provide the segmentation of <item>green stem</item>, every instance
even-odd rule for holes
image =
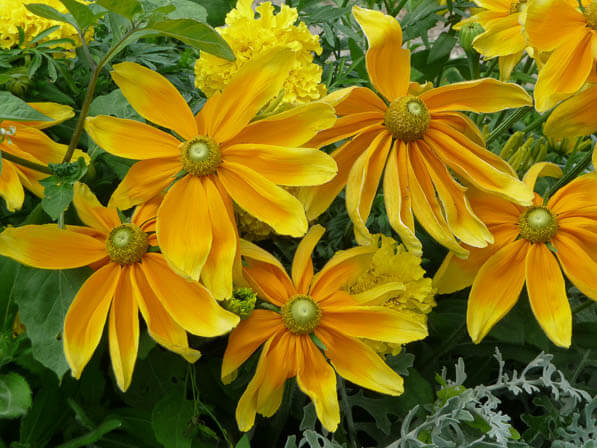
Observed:
[[[53,174],[52,170],[47,166],[35,163],[4,151],[0,151],[2,158],[13,162],[25,167],[44,173],[51,175]]]
[[[589,166],[592,161],[592,155],[593,151],[589,150],[585,154],[576,164],[573,168],[565,173],[552,187],[547,189],[544,196],[544,204],[546,204],[551,194],[559,189],[575,178],[585,170]]]
[[[492,132],[487,139],[486,144],[487,146],[492,142],[498,137],[505,131],[510,128],[513,124],[525,116],[533,108],[528,106],[519,109],[513,113],[508,117],[496,128]]]
[[[358,448],[356,433],[353,416],[352,414],[352,410],[348,401],[348,395],[346,391],[344,380],[338,375],[337,378],[338,383],[341,397],[341,404],[344,415],[347,428],[348,435],[349,441],[349,446],[352,448]]]
[[[498,62],[498,58],[497,57],[492,59],[485,73],[485,77],[490,77]]]
[[[547,120],[550,114],[551,113],[547,112],[542,115],[522,130],[522,131],[525,135],[539,126]]]

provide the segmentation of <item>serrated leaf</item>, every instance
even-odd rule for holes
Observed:
[[[61,28],[60,27],[59,25],[55,25],[41,32],[34,37],[29,43],[29,45],[31,45],[35,44],[51,34],[55,31]]]
[[[165,448],[190,448],[192,441],[185,434],[193,416],[194,409],[193,402],[181,398],[180,391],[173,391],[158,402],[156,404],[153,410],[152,417],[152,425],[157,441],[163,444]]]
[[[88,6],[75,0],[60,0],[63,4],[68,10],[74,18],[79,26],[80,29],[84,29],[96,23],[98,19],[96,16]]]
[[[24,5],[29,11],[38,16],[48,19],[70,24],[74,26],[75,24],[74,22],[68,15],[61,13],[57,10],[45,4],[37,3],[31,3]]]
[[[63,182],[62,179],[56,176],[51,176],[39,181],[44,187],[44,196],[41,203],[44,210],[53,220],[57,220],[61,214],[65,211],[73,200],[74,194],[73,184]]]
[[[105,8],[120,15],[129,19],[132,19],[135,15],[144,12],[141,3],[137,0],[96,0],[96,3]]]
[[[0,109],[0,121],[4,120],[17,121],[51,121],[51,119],[31,107],[25,102],[11,93],[6,91],[0,91],[0,103],[2,106]]]
[[[0,418],[10,419],[22,416],[26,414],[32,403],[31,390],[26,380],[20,375],[13,372],[0,376]]]

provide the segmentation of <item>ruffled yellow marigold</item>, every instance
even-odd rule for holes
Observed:
[[[67,10],[60,0],[4,0],[0,2],[0,47],[7,49],[14,47],[19,43],[19,27],[23,30],[25,37],[23,46],[27,46],[29,41],[34,37],[43,31],[54,26],[60,26],[57,30],[53,32],[39,42],[58,39],[70,39],[74,41],[77,47],[81,45],[81,39],[72,25],[40,17],[27,10],[24,5],[34,3],[44,4],[53,8],[64,14]],[[59,45],[67,50],[76,48],[71,44],[67,43]],[[90,39],[92,32],[89,32],[85,39]]]
[[[313,62],[313,53],[320,55],[322,50],[318,36],[311,34],[304,22],[295,23],[298,18],[297,9],[282,4],[278,14],[274,14],[274,8],[271,2],[264,2],[258,5],[255,10],[259,15],[258,19],[252,8],[253,0],[238,0],[236,7],[226,15],[226,26],[216,29],[233,50],[236,60],[231,62],[207,53],[202,52],[195,66],[196,79],[194,84],[209,97],[224,89],[242,65],[275,47],[287,47],[295,53],[295,60],[283,84],[283,95],[280,106],[307,103],[318,99],[326,94],[325,84],[321,84],[322,68]]]

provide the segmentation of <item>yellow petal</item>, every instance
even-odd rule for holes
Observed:
[[[139,324],[137,303],[134,298],[129,265],[122,268],[119,284],[116,289],[109,316],[109,348],[112,365],[117,384],[122,391],[126,391],[131,383],[139,344]]]
[[[474,39],[473,44],[474,48],[486,58],[489,59],[498,56],[506,56],[521,52],[526,48],[527,42],[522,32],[522,28],[519,22],[519,18],[517,14],[513,14],[508,16],[494,20],[489,26],[485,28],[485,32],[479,35]]]
[[[529,3],[527,10],[525,28],[531,45],[541,51],[551,51],[562,44],[566,43],[577,30],[586,26],[586,20],[581,12],[577,10],[578,3],[574,1],[548,0],[536,0]]]
[[[597,110],[597,86],[593,86],[577,94],[561,104],[552,111],[544,127],[544,133],[549,136],[560,138],[568,137],[572,138],[582,136],[589,135],[597,131],[597,114],[593,111]]]
[[[44,133],[38,129],[27,127],[17,124],[15,136],[11,137],[13,144],[22,151],[35,158],[38,163],[46,164],[49,163],[61,163],[66,152],[67,146],[55,142]],[[75,153],[73,160],[75,160],[82,155],[80,151]],[[12,145],[8,145],[10,152],[14,152],[10,150]],[[85,154],[84,158],[88,157]]]
[[[485,147],[485,139],[482,133],[474,122],[468,117],[462,113],[456,112],[434,112],[431,116],[431,120],[440,120],[444,123],[467,137],[478,145]],[[499,155],[495,158],[499,159]]]
[[[355,18],[363,30],[368,40],[369,47],[366,57],[368,74],[374,87],[389,101],[393,100],[406,94],[410,77],[410,52],[402,48],[402,31],[400,25],[396,19],[381,12],[354,6],[352,11]]]
[[[191,110],[182,96],[174,86],[162,75],[141,65],[131,62],[123,62],[113,66],[112,77],[114,81],[120,88],[123,94],[136,111],[146,119],[165,128],[173,130],[186,140],[196,137],[198,132],[194,117]]]
[[[278,233],[295,237],[299,237],[305,234],[308,225],[302,204],[292,195],[253,170],[237,163],[228,162],[224,160],[218,169],[218,175],[222,184],[235,202],[246,211],[258,219],[270,225]]]
[[[490,113],[499,111],[509,108],[516,108],[526,106],[532,106],[532,99],[521,86],[511,83],[506,83],[490,78],[481,79],[456,83],[432,89],[425,92],[420,96],[431,112],[454,111],[468,111],[480,113]]]
[[[386,130],[383,126],[384,116],[382,112],[375,111],[373,112],[364,112],[351,114],[338,118],[333,127],[318,133],[315,137],[305,144],[306,147],[320,148],[327,145],[356,135],[360,135],[370,131],[377,131]]]
[[[89,265],[106,257],[106,251],[105,244],[97,239],[90,236],[68,230],[62,230],[55,224],[46,224],[44,225],[27,225],[19,227],[7,227],[0,235],[0,254],[14,259],[23,264],[43,269],[69,269]]]
[[[542,177],[547,176],[557,178],[561,177],[563,173],[560,167],[554,163],[548,162],[539,162],[531,166],[525,174],[523,178],[523,182],[527,184],[534,191],[535,184],[538,177]]]
[[[75,378],[79,379],[84,368],[91,358],[101,338],[107,315],[121,275],[121,266],[115,263],[108,263],[85,281],[69,308],[65,318],[64,327],[64,350],[67,361]]]
[[[43,129],[54,126],[74,117],[74,110],[70,106],[49,102],[38,102],[34,103],[27,103],[28,105],[44,115],[52,119],[51,121],[41,121],[37,122],[33,121],[25,122],[19,122],[23,125],[33,127],[39,129]]]
[[[568,216],[574,215],[578,215],[582,216],[582,209],[595,206],[595,191],[597,191],[597,174],[594,172],[578,177],[561,188],[551,196],[547,204],[548,208],[558,215],[564,214]]]
[[[305,186],[320,185],[332,179],[337,174],[337,166],[335,161],[327,154],[316,149],[306,148],[293,148],[281,146],[245,143],[247,144],[236,144],[224,149],[222,156],[226,163],[233,163],[247,167],[275,184],[289,186]]]
[[[2,164],[2,168],[0,172],[0,195],[6,202],[6,206],[9,212],[13,212],[21,208],[24,201],[25,193],[17,171],[14,166],[13,163],[3,159]]]
[[[86,119],[85,129],[94,141],[107,152],[121,157],[138,160],[174,157],[180,157],[181,152],[178,147],[182,143],[173,136],[156,128],[141,122],[133,120],[100,115],[96,117],[90,117]]]
[[[475,188],[468,188],[467,195],[474,211],[486,225],[490,226],[503,225],[507,224],[513,226],[517,226],[521,215],[525,212],[525,208],[518,205],[508,200],[500,198],[496,196],[479,190]]]
[[[239,323],[239,317],[220,307],[210,293],[201,284],[189,281],[178,275],[169,268],[165,259],[161,254],[148,253],[143,257],[142,265],[147,281],[164,307],[175,321],[183,328],[191,333],[199,336],[210,337],[218,336],[228,332]]]
[[[338,115],[341,116],[366,112],[375,112],[385,114],[387,106],[381,98],[370,89],[366,87],[359,87],[353,86],[336,91],[319,100],[334,106]]]
[[[545,244],[538,243],[530,246],[526,259],[526,285],[532,310],[542,328],[550,340],[558,346],[567,348],[571,345],[572,323],[572,315],[566,293],[565,282],[558,264],[554,256]]]
[[[312,252],[326,230],[322,225],[314,225],[301,241],[296,249],[292,265],[292,279],[296,289],[299,294],[307,294],[313,277],[314,272],[312,260]]]
[[[205,123],[207,134],[218,142],[221,143],[231,139],[241,132],[255,116],[264,105],[278,94],[294,62],[294,53],[286,47],[271,50],[251,61],[244,64],[222,92],[210,97],[198,115],[198,119]]]
[[[115,227],[121,225],[121,221],[119,217],[116,209],[104,207],[97,199],[87,185],[77,182],[74,187],[74,195],[73,202],[80,219],[87,225],[101,232],[108,234]]]
[[[520,61],[524,54],[524,51],[522,51],[517,53],[505,56],[499,56],[499,63],[500,81],[507,82],[510,78],[513,71],[516,66]]]
[[[159,244],[163,254],[174,267],[192,279],[198,281],[203,267],[209,255],[212,245],[212,222],[209,214],[208,201],[205,189],[200,178],[190,175],[186,175],[172,186],[167,192],[157,215],[157,233]]]
[[[352,295],[353,299],[361,304],[368,305],[381,305],[390,299],[401,295],[407,289],[404,283],[400,281],[390,281],[377,285],[372,288],[357,294]]]
[[[143,230],[147,232],[151,231],[155,232],[155,224],[157,213],[163,199],[163,195],[158,195],[136,207],[135,208],[131,220],[132,223],[137,225]]]
[[[479,343],[497,322],[503,318],[511,309],[518,299],[525,280],[525,259],[530,244],[527,240],[521,239],[503,247],[484,263],[474,280],[468,301],[467,316],[467,325],[469,333],[474,343]]]
[[[584,294],[594,300],[597,300],[597,265],[593,253],[587,252],[587,245],[585,239],[579,239],[577,235],[567,231],[559,230],[557,234],[553,237],[551,241],[557,250],[556,254],[564,272],[573,284]]]

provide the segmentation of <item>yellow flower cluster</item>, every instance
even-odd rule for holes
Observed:
[[[0,2],[0,47],[9,49],[19,44],[19,28],[23,30],[25,38],[23,46],[27,46],[28,42],[34,37],[45,30],[57,25],[61,27],[40,41],[42,42],[59,39],[72,39],[78,47],[82,42],[75,30],[71,25],[60,22],[39,17],[28,10],[25,5],[31,3],[40,3],[51,7],[63,13],[67,12],[65,6],[58,0],[14,0]],[[73,45],[66,43],[60,45],[69,50],[75,48]],[[89,32],[85,39],[90,40],[92,32]]]
[[[216,29],[233,50],[236,60],[231,62],[203,52],[195,65],[196,80],[195,85],[209,97],[225,88],[243,64],[254,59],[275,47],[285,47],[291,49],[295,56],[295,61],[283,87],[283,96],[279,105],[302,104],[318,99],[326,94],[326,87],[321,82],[322,68],[313,62],[313,53],[320,55],[322,50],[317,35],[312,35],[304,22],[295,23],[298,18],[298,10],[283,4],[278,14],[274,14],[274,7],[271,2],[264,2],[255,7],[259,17],[255,17],[251,0],[239,0],[235,8],[230,11],[226,17],[226,26]]]

